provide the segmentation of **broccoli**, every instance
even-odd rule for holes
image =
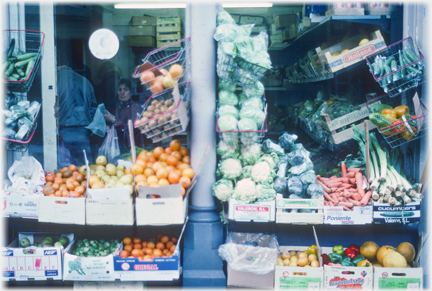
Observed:
[[[86,275],[85,274],[84,270],[83,270],[80,262],[76,259],[72,261],[67,262],[70,270],[69,271],[70,274],[72,271],[76,271],[78,274],[82,275]]]

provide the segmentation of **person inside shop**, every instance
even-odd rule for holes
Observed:
[[[70,57],[73,53],[65,48],[60,49],[58,44],[57,65],[57,90],[59,109],[59,138],[63,141],[66,148],[70,151],[72,160],[71,161],[74,165],[79,166],[85,165],[83,150],[86,151],[87,158],[91,163],[93,160],[89,137],[91,132],[86,128],[92,121],[97,108],[97,104],[93,87],[89,80],[74,71],[69,66],[71,62]]]
[[[95,90],[96,99],[98,104],[104,103],[105,109],[111,112],[115,112],[117,101],[117,90],[121,76],[122,72],[120,68],[111,61],[105,60],[100,66],[98,70],[96,83]]]
[[[132,100],[132,80],[127,78],[123,78],[119,81],[119,85],[117,91],[117,100],[114,114],[106,110],[107,114],[104,114],[105,119],[108,126],[114,125],[117,131],[118,140],[121,153],[125,153],[130,152],[130,145],[129,132],[127,126],[129,118],[133,122],[135,121],[138,115],[142,113],[143,109],[139,103]],[[138,129],[134,129],[134,133],[135,145],[142,148],[144,143],[142,134]]]

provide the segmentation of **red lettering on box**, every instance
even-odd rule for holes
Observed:
[[[242,211],[259,212],[269,212],[269,207],[258,206],[236,206],[236,211]]]
[[[344,57],[344,61],[346,62],[350,62],[354,60],[370,54],[375,51],[375,49],[374,45],[371,45],[367,47],[355,52],[351,54],[349,54]]]
[[[155,264],[147,264],[149,265],[145,264],[147,265],[136,265],[134,266],[134,270],[158,270],[158,266]]]

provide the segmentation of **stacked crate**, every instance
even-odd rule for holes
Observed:
[[[156,31],[156,22],[157,18],[152,16],[133,16],[130,22],[129,29],[128,46],[133,47],[155,47],[156,43],[155,39]]]
[[[155,47],[159,48],[163,47],[173,42],[179,41],[182,37],[181,26],[181,22],[180,17],[157,17],[156,36],[157,43]],[[172,47],[181,47],[181,43],[175,45]]]

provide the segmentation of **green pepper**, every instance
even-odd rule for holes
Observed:
[[[343,255],[344,252],[343,247],[342,245],[335,245],[332,250],[334,251],[332,252],[340,255]]]
[[[342,255],[335,253],[330,253],[328,256],[329,259],[331,263],[337,263],[341,261],[342,259]]]
[[[352,260],[348,257],[345,258],[341,260],[341,265],[344,266],[349,267],[353,267],[355,266],[353,262],[350,261]]]
[[[317,249],[316,245],[313,245],[307,248],[307,255],[310,256],[308,255],[313,254],[317,255]]]
[[[360,254],[361,255],[359,255],[352,259],[352,262],[356,265],[361,261],[365,260],[364,256]]]

